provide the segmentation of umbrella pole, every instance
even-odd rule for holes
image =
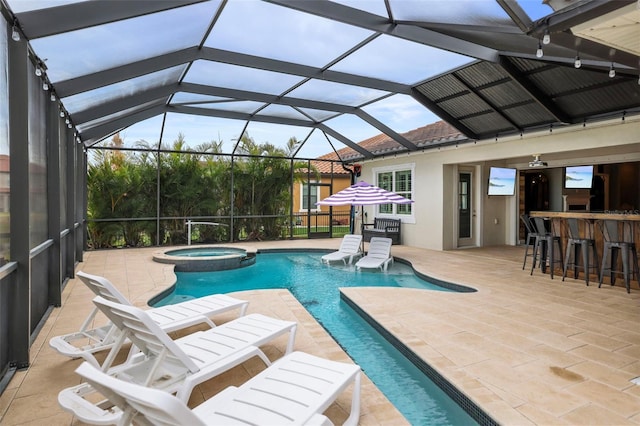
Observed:
[[[361,232],[362,240],[361,239],[362,248],[361,250],[363,254],[364,252],[364,209],[362,205],[361,208]]]

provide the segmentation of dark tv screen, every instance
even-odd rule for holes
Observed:
[[[593,166],[574,166],[566,167],[565,172],[565,188],[585,189],[589,189],[592,187],[593,173]]]
[[[510,196],[515,194],[516,174],[516,169],[510,168],[491,167],[490,169],[488,189],[488,195],[501,195]]]

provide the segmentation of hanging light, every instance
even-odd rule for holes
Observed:
[[[68,118],[66,118],[65,121],[66,124],[69,124],[70,123],[70,119]]]
[[[613,62],[612,61],[609,72],[608,74],[610,78],[611,78],[615,77],[616,73]]]
[[[42,69],[39,64],[37,66],[36,64],[35,75],[39,77],[42,76]]]
[[[56,96],[54,91],[53,93],[53,89],[50,94],[50,99],[52,102],[56,101]]]
[[[60,110],[60,117],[65,117],[65,114],[63,110]]]
[[[538,47],[536,53],[536,57],[539,58],[543,57],[543,51],[541,42],[539,40]]]
[[[21,37],[17,27],[17,23],[15,22],[14,22],[12,30],[12,39],[15,41],[20,41]]]
[[[550,39],[550,34],[548,28],[547,28],[544,33],[544,35],[542,41],[543,44],[547,45],[550,43],[551,37]]]
[[[43,81],[42,88],[44,91],[48,91],[49,90],[49,86],[47,82],[48,81]]]
[[[581,65],[581,60],[579,54],[576,54],[575,60],[574,62],[574,66],[576,69],[580,68],[582,64]]]

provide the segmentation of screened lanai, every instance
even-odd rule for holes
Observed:
[[[238,187],[242,170],[233,168],[256,159],[263,166],[274,159],[288,180],[283,191],[293,193],[295,178],[317,183],[328,175],[333,189],[341,175],[350,182],[356,177],[354,165],[392,155],[436,150],[454,144],[472,144],[488,139],[634,116],[640,112],[640,61],[639,12],[637,0],[598,1],[478,0],[469,1],[391,0],[335,1],[206,1],[0,0],[2,35],[0,39],[0,162],[3,179],[0,230],[4,262],[0,285],[0,369],[5,383],[17,369],[28,367],[30,343],[52,307],[61,305],[60,293],[88,245],[88,224],[110,217],[87,217],[89,171],[103,157],[131,156],[149,159],[152,192],[139,192],[153,199],[148,207],[119,216],[148,224],[151,245],[160,241],[162,223],[174,220],[182,226],[188,217],[217,222],[249,213],[239,212],[239,199],[223,200],[222,214],[170,213],[164,210],[162,164],[176,154],[200,164],[221,162],[229,168],[209,177],[216,182],[232,177],[225,191],[243,193]],[[462,136],[418,142],[409,136],[412,130],[443,120]],[[292,237],[292,194],[284,209],[268,215],[289,216],[283,237]],[[377,150],[358,143],[382,134],[393,142]],[[312,162],[329,152],[335,155],[326,167]],[[310,210],[312,189],[308,188],[305,209]],[[231,219],[224,227],[240,229]]]
[[[399,151],[419,149],[400,134],[443,118],[471,140],[551,125],[560,126],[624,111],[637,112],[638,44],[632,23],[637,22],[637,1],[427,1],[173,1],[151,2],[61,1],[7,1],[10,22],[29,41],[31,58],[47,91],[84,145],[89,147],[120,131],[126,146],[144,140],[152,146],[174,140],[180,132],[191,145],[214,141],[222,143],[221,152],[233,154],[243,133],[285,149],[288,139],[295,136],[297,144],[289,150],[293,157],[313,158],[348,145],[364,158],[375,156],[356,143],[383,132],[395,140]]]

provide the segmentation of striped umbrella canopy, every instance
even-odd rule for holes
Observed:
[[[361,181],[330,196],[316,203],[316,205],[339,206],[348,205],[357,206],[386,204],[390,203],[399,204],[409,204],[415,202],[398,194],[383,189],[377,186]],[[361,234],[364,227],[364,209],[362,209],[361,230]],[[362,250],[364,253],[364,239],[362,242]]]
[[[375,205],[392,203],[397,204],[409,204],[415,202],[400,195],[383,189],[377,186],[361,181],[322,200],[316,203],[318,205],[336,206],[349,205]]]

